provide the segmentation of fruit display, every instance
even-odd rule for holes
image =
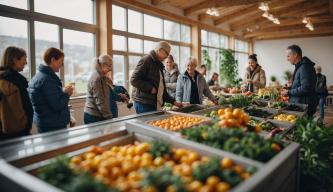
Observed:
[[[235,163],[229,158],[224,158],[201,156],[196,152],[181,148],[173,148],[167,143],[160,141],[154,141],[150,143],[136,143],[123,146],[115,146],[107,150],[94,146],[89,151],[65,161],[58,161],[47,166],[39,170],[39,177],[50,183],[67,191],[71,187],[82,183],[74,189],[76,190],[71,189],[70,191],[82,191],[82,189],[90,191],[136,191],[151,192],[164,191],[168,192],[175,191],[228,191],[238,184],[247,179],[255,172],[255,168],[251,167],[244,167]],[[91,180],[76,181],[78,175],[85,175]]]
[[[276,102],[271,102],[273,103],[269,102],[268,105],[268,107],[278,109],[282,109],[286,107],[288,105],[284,102],[278,102],[280,101]]]
[[[207,118],[200,117],[196,117],[180,115],[171,115],[171,116],[164,119],[157,120],[149,122],[149,126],[150,125],[165,129],[172,131],[178,131],[182,129],[191,127],[195,125],[197,125],[206,121],[207,121]]]
[[[259,98],[266,99],[276,99],[278,98],[280,94],[278,90],[279,89],[273,88],[261,88],[258,90],[258,94]]]
[[[303,112],[304,111],[303,108],[294,104],[289,104],[285,109],[285,110],[292,111]]]
[[[233,94],[240,93],[241,92],[240,88],[236,87],[231,87],[233,88],[226,88],[223,90],[225,93],[229,93]]]
[[[266,118],[272,115],[273,115],[273,114],[269,112],[262,109],[261,109],[254,107],[247,107],[244,109],[246,113],[247,113],[251,116],[263,118]]]
[[[288,114],[280,114],[275,116],[274,115],[274,120],[283,121],[289,122],[291,123],[295,123],[297,119],[297,116],[296,115]]]
[[[241,129],[221,129],[217,126],[202,125],[202,126],[192,129],[181,130],[182,135],[186,138],[193,141],[211,146],[220,149],[227,151],[246,157],[263,162],[267,162],[284,148],[286,144],[276,137],[266,139],[253,132],[245,132]]]

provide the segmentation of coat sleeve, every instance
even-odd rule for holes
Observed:
[[[184,81],[183,83],[182,78],[180,74],[178,77],[176,88],[176,97],[175,97],[177,102],[181,102],[183,101],[184,85]]]
[[[312,85],[311,84],[311,79],[310,79],[313,75],[312,76],[312,71],[311,67],[303,66],[305,67],[300,68],[298,73],[299,75],[300,86],[297,87],[290,90],[289,90],[288,94],[291,96],[303,96],[308,93],[311,89]]]
[[[259,82],[256,82],[255,85],[259,88],[264,88],[266,85],[266,80],[265,71],[263,70],[261,70],[259,74]]]
[[[147,80],[146,79],[148,69],[147,62],[144,61],[146,60],[141,59],[132,74],[131,79],[130,81],[132,86],[135,87],[141,91],[148,93],[151,93],[153,87],[152,83]]]
[[[108,119],[112,118],[112,113],[110,107],[110,90],[108,90],[109,86],[105,85],[103,85],[107,82],[103,81],[103,78],[99,78],[94,81],[92,86],[93,90],[93,96],[95,99],[95,103],[97,108],[104,118]]]
[[[215,96],[214,96],[210,90],[208,85],[206,81],[203,81],[204,89],[203,90],[203,94],[207,97],[212,101],[216,100]]]
[[[63,92],[62,87],[60,86],[56,83],[52,82],[52,80],[46,80],[44,83],[42,90],[45,99],[52,110],[57,111],[61,111],[68,107],[69,100],[69,96],[67,93]]]

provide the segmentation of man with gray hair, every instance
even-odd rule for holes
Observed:
[[[289,96],[289,103],[295,103],[308,104],[308,110],[307,114],[311,117],[316,111],[317,100],[315,91],[317,76],[316,78],[316,73],[314,67],[315,63],[313,63],[310,59],[306,57],[302,57],[302,52],[301,48],[297,45],[292,45],[287,48],[287,58],[290,63],[295,66],[295,68],[292,79],[292,85],[289,90],[284,88],[281,93],[281,94],[285,96]]]
[[[149,54],[141,58],[134,71],[131,77],[130,83],[133,87],[132,98],[134,102],[134,106],[137,114],[153,111],[160,110],[164,103],[165,102],[171,103],[176,106],[181,107],[181,103],[177,103],[167,92],[164,79],[164,72],[163,74],[164,66],[162,61],[166,59],[170,53],[171,47],[169,43],[165,41],[160,41],[162,42],[157,43],[154,50],[151,50]]]

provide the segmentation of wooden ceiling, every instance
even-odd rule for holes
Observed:
[[[228,25],[231,31],[244,37],[260,40],[267,39],[273,39],[303,37],[324,36],[333,35],[333,0],[257,0],[151,0],[153,5],[169,4],[169,5],[183,9],[185,16],[198,16],[199,20],[212,20],[215,26],[224,25]],[[275,24],[262,16],[263,12],[258,7],[261,2],[267,2],[269,7],[269,12],[279,19],[280,24]],[[308,17],[313,25],[315,30],[310,31],[302,22],[304,17]],[[207,9],[214,7],[219,11],[220,16],[217,17],[209,15],[205,13]]]

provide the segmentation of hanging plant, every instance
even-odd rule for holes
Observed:
[[[223,82],[228,86],[238,86],[239,82],[238,75],[238,64],[233,55],[232,50],[228,49],[220,49],[219,53],[220,55],[220,77]]]
[[[292,79],[292,72],[288,70],[283,73],[283,78],[287,81]]]
[[[212,62],[208,53],[207,49],[204,49],[202,53],[203,61],[203,63],[206,67],[207,71],[210,71],[212,66]]]

